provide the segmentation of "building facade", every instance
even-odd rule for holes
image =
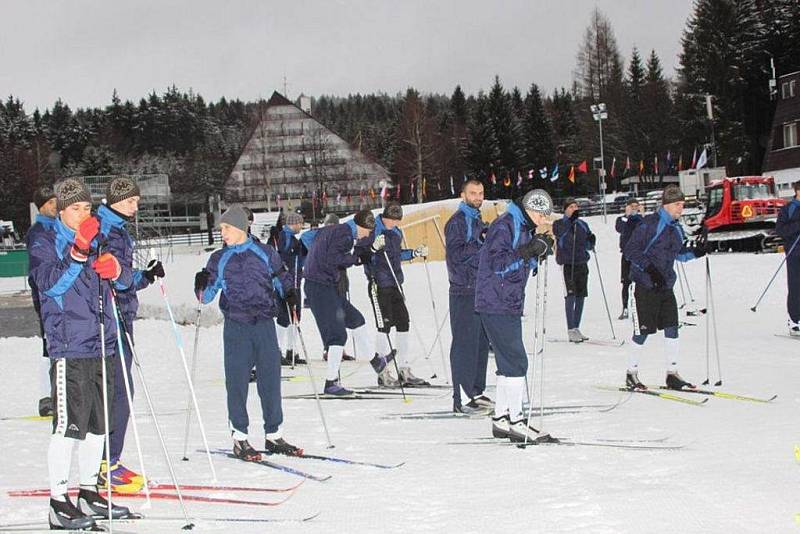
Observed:
[[[764,161],[763,174],[774,176],[776,189],[779,196],[786,197],[793,196],[792,183],[800,179],[800,144],[797,139],[800,128],[800,71],[778,77],[777,85],[777,103],[772,125],[768,150]]]

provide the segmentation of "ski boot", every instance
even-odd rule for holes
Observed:
[[[119,462],[112,464],[110,478],[113,492],[123,494],[134,494],[142,490],[145,481],[143,476],[129,469]],[[106,461],[102,460],[98,476],[97,483],[98,488],[103,489],[107,489],[108,477],[108,471]]]
[[[480,406],[489,408],[493,410],[495,405],[494,401],[482,394],[472,398],[471,401]]]
[[[789,323],[789,335],[792,337],[800,337],[800,323],[796,323],[790,320]]]
[[[78,508],[85,514],[95,519],[103,519],[108,518],[109,512],[109,504],[106,498],[99,493],[96,489],[88,489],[81,486],[78,496]],[[128,507],[117,505],[111,502],[111,515],[112,519],[117,519],[134,518],[139,517],[137,513],[132,515]]]
[[[288,349],[285,353],[281,360],[281,365],[284,366],[303,365],[307,362],[297,354],[296,355],[292,349]]]
[[[265,440],[265,451],[269,454],[281,454],[289,456],[302,456],[304,451],[302,449],[288,443],[282,438],[270,439],[268,436]]]
[[[525,417],[515,422],[511,422],[509,428],[509,441],[516,442],[540,443],[548,441],[550,437],[548,433],[543,433],[531,426],[528,426]]]
[[[510,437],[510,421],[509,416],[507,414],[497,417],[492,417],[492,436],[495,438],[504,439]]]
[[[324,395],[344,397],[345,396],[350,396],[355,395],[353,391],[343,387],[339,383],[339,379],[335,380],[326,380],[323,392]]]
[[[260,462],[263,456],[251,446],[247,440],[234,440],[233,455],[239,459],[250,462]]]
[[[479,404],[474,400],[470,400],[467,404],[454,406],[453,411],[455,413],[460,413],[468,415],[481,416],[489,416],[493,411],[494,408]]]
[[[39,400],[38,409],[39,416],[43,417],[52,416],[53,414],[53,406],[51,397],[44,397]]]
[[[95,518],[85,514],[71,502],[68,495],[64,495],[64,501],[56,500],[51,498],[49,508],[49,525],[51,530],[94,530],[96,526]]]
[[[677,372],[668,372],[666,378],[666,385],[668,389],[678,390],[689,389],[695,389],[696,386],[682,379]]]
[[[371,364],[374,370],[379,375],[389,363],[394,359],[395,355],[395,350],[384,356],[379,355],[376,351],[374,356],[370,361]]]
[[[640,382],[638,375],[638,371],[628,371],[626,374],[626,387],[631,390],[648,390],[647,386]]]
[[[394,377],[391,373],[389,366],[386,366],[378,375],[378,386],[388,388],[396,388],[400,386],[400,380]]]
[[[573,328],[568,330],[568,341],[574,343],[580,343],[584,341],[584,339],[577,328]]]
[[[582,341],[586,341],[590,339],[587,336],[583,335],[579,328],[576,328],[574,329],[578,336],[580,336]]]
[[[415,376],[412,373],[410,367],[400,367],[399,371],[399,375],[398,379],[402,382],[403,386],[407,387],[411,387],[430,386],[430,383],[425,380]]]
[[[627,320],[629,317],[629,313],[627,308],[623,308],[622,312],[618,318],[618,320]]]

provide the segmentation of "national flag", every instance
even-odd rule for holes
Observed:
[[[679,157],[677,169],[679,172],[683,170],[682,154],[680,154]]]
[[[380,195],[382,199],[386,199],[389,198],[388,187],[385,185],[384,185],[381,190],[381,194]]]
[[[519,187],[517,188],[521,187],[523,180],[523,178],[520,172],[518,170],[518,174],[516,186]]]
[[[277,204],[280,209],[282,206],[281,194],[277,194],[276,199]]]
[[[697,153],[696,148],[695,146],[693,153],[690,169],[695,169],[697,165]]]
[[[370,185],[369,192],[370,198],[374,200],[376,198],[376,194],[374,189]]]
[[[421,200],[424,201],[424,200],[427,195],[427,178],[423,177],[421,194]]]
[[[539,172],[541,179],[546,179],[548,175],[548,170],[546,166],[543,166],[539,171]]]
[[[352,197],[350,193],[348,191],[347,198],[347,205],[352,204]]]
[[[450,175],[450,187],[451,195],[455,195],[454,184],[452,175]]]
[[[588,168],[587,161],[585,160],[578,165],[577,170],[582,173],[586,173],[588,172]]]
[[[401,198],[401,184],[398,182],[396,189],[396,199],[399,201]]]
[[[413,178],[410,181],[410,200],[415,200],[415,190],[416,182]]]
[[[707,157],[707,153],[706,148],[704,148],[698,160],[697,161],[697,169],[701,169],[701,168],[705,167],[708,162]]]
[[[616,157],[613,157],[610,171],[610,175],[613,179],[615,176],[616,171],[615,167],[616,161]]]
[[[534,170],[532,169],[531,168],[528,172],[528,178],[529,180],[533,180],[534,178]],[[546,175],[546,170],[545,173]]]
[[[666,157],[666,161],[667,169],[669,169],[672,165],[672,160],[671,149],[670,151],[669,149]]]
[[[571,164],[570,169],[567,179],[574,184],[575,182],[575,168],[573,164],[572,166]]]
[[[643,159],[640,159],[639,170],[639,174],[640,176],[644,174],[645,168]]]
[[[551,182],[556,182],[559,178],[559,167],[558,163],[556,163],[552,171],[551,178],[550,177]]]
[[[343,204],[342,203],[342,197],[341,193],[338,193],[336,203],[339,205]]]
[[[490,179],[492,185],[496,185],[497,181],[494,171],[492,171]]]
[[[506,176],[503,182],[503,184],[506,188],[510,187],[512,182],[510,176],[511,175],[507,172]]]
[[[312,193],[312,205],[315,209],[317,205],[317,195],[316,190],[313,190]]]
[[[626,164],[623,173],[624,176],[628,174],[627,173],[631,171],[631,163],[630,158],[628,155],[626,158]]]
[[[658,157],[656,153],[654,156],[654,163],[653,167],[654,171],[654,174],[659,174],[659,170]]]

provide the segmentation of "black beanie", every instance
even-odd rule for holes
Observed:
[[[387,203],[383,210],[382,217],[384,219],[390,219],[400,221],[403,217],[403,209],[401,203],[394,201],[392,201]]]
[[[37,208],[40,208],[50,200],[57,197],[52,186],[45,185],[39,187],[34,191],[33,200]]]
[[[359,210],[354,216],[354,221],[356,225],[366,229],[371,230],[375,228],[375,219],[373,213],[369,210]]]

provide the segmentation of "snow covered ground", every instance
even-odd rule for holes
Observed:
[[[336,449],[327,450],[314,400],[284,400],[285,436],[310,452],[376,462],[407,462],[396,470],[382,470],[302,459],[276,458],[277,462],[333,477],[325,482],[306,481],[287,503],[273,507],[187,503],[191,517],[260,517],[293,518],[320,511],[312,522],[274,524],[283,532],[602,532],[794,532],[798,527],[800,468],[792,452],[798,437],[800,343],[774,334],[785,334],[785,274],[781,274],[755,314],[748,310],[781,260],[780,255],[728,255],[711,257],[725,391],[779,398],[768,405],[714,398],[701,408],[643,396],[601,391],[593,386],[623,382],[627,348],[551,343],[545,349],[544,405],[623,403],[612,411],[547,416],[542,426],[551,433],[578,439],[658,439],[686,447],[672,451],[556,446],[521,449],[506,446],[447,444],[491,435],[489,420],[407,420],[383,418],[386,413],[446,410],[452,407],[449,390],[430,390],[405,405],[401,400],[323,401],[323,407]],[[138,353],[173,462],[183,483],[209,483],[210,476],[196,422],[192,426],[190,462],[181,462],[186,401],[184,372],[169,323],[157,287],[141,293],[143,318],[135,326]],[[46,499],[7,497],[7,489],[47,487],[46,454],[49,430],[48,422],[0,419],[3,452],[0,462],[0,525],[46,518]],[[196,386],[210,447],[229,447],[221,357],[222,328],[216,304],[204,308]],[[0,356],[5,373],[0,374],[1,418],[34,414],[40,342],[38,338],[0,337]],[[167,267],[168,294],[180,320],[192,319],[192,276],[205,263],[205,253],[180,254]],[[213,458],[219,484],[283,487],[298,481],[292,475],[218,456]],[[619,315],[618,253],[612,218],[592,217],[588,221],[598,235],[599,259],[613,317]],[[405,267],[412,319],[428,345],[436,335],[424,265]],[[706,377],[705,318],[689,317],[697,325],[681,328],[681,374],[699,383]],[[168,483],[169,475],[139,383],[136,408],[148,475]],[[608,339],[610,334],[596,269],[591,263],[590,294],[581,328],[587,336]],[[559,272],[552,261],[546,321],[549,336],[566,337]],[[650,384],[663,381],[664,363],[660,337],[651,340],[639,375]],[[316,376],[322,376],[321,345],[311,314],[306,310],[301,324]],[[440,322],[447,307],[447,281],[444,263],[429,264]],[[698,307],[706,307],[704,260],[685,266]],[[371,386],[375,376],[365,361],[344,364],[347,386]],[[437,383],[444,383],[438,347],[425,361],[424,349],[413,366],[419,375],[438,374]],[[369,314],[363,274],[350,271],[355,305]],[[256,445],[262,438],[257,394],[250,389],[251,441]],[[178,524],[119,525],[119,531],[158,532],[178,529]],[[154,501],[148,516],[180,516],[175,502]],[[284,395],[311,393],[309,382],[283,381]],[[530,281],[526,341],[532,342],[534,281]],[[138,469],[133,435],[130,431],[124,461]],[[190,357],[195,327],[182,325],[179,329]],[[617,337],[628,340],[632,325],[613,319]],[[237,523],[236,532],[261,532],[271,525]],[[276,496],[230,493],[232,497],[277,501]],[[230,529],[230,525],[201,523],[201,531]],[[443,331],[445,352],[450,342],[449,325]],[[284,375],[305,375],[305,368],[284,371]],[[494,361],[490,361],[489,384],[493,384]],[[712,351],[712,381],[718,377]],[[142,501],[124,501],[139,509]]]

